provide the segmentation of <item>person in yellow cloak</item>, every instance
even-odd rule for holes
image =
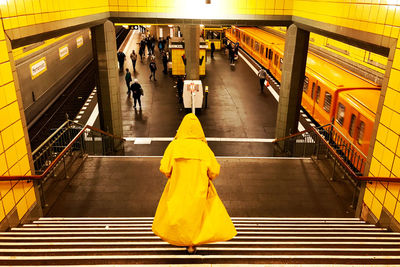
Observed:
[[[208,145],[200,122],[194,114],[190,113],[184,117],[174,139],[168,146],[161,161],[160,170],[168,179],[157,208],[152,227],[152,231],[158,236],[169,243],[178,246],[188,246],[188,253],[193,253],[196,245],[228,240],[234,237],[237,233],[235,228],[212,182],[219,174],[220,166]]]

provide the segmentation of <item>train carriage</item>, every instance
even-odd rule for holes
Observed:
[[[336,64],[309,51],[308,55],[305,78],[303,87],[302,106],[320,125],[332,123],[340,130],[342,136],[349,140],[360,150],[365,154],[368,154],[369,142],[372,132],[380,91],[380,86]],[[239,42],[241,48],[244,50],[264,67],[280,82],[284,55],[284,39],[260,29],[249,27],[233,27],[227,30],[226,35],[232,42]]]

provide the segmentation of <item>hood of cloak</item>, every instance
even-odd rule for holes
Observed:
[[[192,113],[185,115],[177,131],[176,137],[174,138],[179,140],[186,139],[198,139],[206,143],[207,143],[204,132],[200,123],[199,119]]]

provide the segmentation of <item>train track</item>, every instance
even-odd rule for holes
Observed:
[[[93,59],[82,72],[77,77],[65,91],[41,117],[28,131],[30,139],[32,151],[36,149],[42,142],[46,140],[49,135],[63,123],[66,121],[66,115],[67,113],[69,118],[75,118],[78,113],[95,86],[95,64]]]
[[[66,114],[71,119],[75,118],[91,93],[96,84],[95,76],[96,72],[94,60],[92,60],[80,74],[75,79],[65,91],[48,109],[28,130],[32,151],[42,144],[52,132],[63,124],[66,120]],[[116,36],[117,48],[118,49],[130,31],[122,27],[118,29]]]

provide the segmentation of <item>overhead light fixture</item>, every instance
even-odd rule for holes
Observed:
[[[211,0],[206,0],[205,3],[207,4],[211,4]]]

